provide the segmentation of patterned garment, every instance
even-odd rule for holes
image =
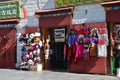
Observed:
[[[104,45],[98,45],[97,49],[98,47],[98,57],[107,57],[107,47],[104,43]]]
[[[90,44],[89,51],[90,49],[90,56],[97,56],[97,45],[95,44]]]

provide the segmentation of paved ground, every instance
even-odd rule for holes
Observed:
[[[116,80],[120,80],[120,78],[118,79],[118,77],[112,76],[101,75],[89,74],[81,74],[71,73],[65,72],[51,71],[44,71],[40,72],[30,71],[22,71],[18,70],[6,69],[0,69],[0,80]]]

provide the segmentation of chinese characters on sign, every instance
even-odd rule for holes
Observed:
[[[82,5],[89,4],[99,3],[104,2],[111,1],[113,0],[55,0],[55,8],[65,7],[72,6]]]
[[[1,2],[0,5],[0,19],[6,19],[15,18],[19,18],[20,14],[19,16],[20,12],[19,14],[19,2],[17,1],[13,1],[15,2],[8,2],[4,3],[6,2]]]

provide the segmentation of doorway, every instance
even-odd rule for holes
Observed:
[[[50,39],[50,48],[52,51],[52,53],[50,53],[50,66],[52,70],[67,70],[68,65],[67,60],[67,52],[65,53],[64,50],[65,48],[66,50],[67,51],[67,47],[64,48],[65,43],[67,46],[68,32],[68,28],[66,27],[59,27],[55,28],[57,27],[53,27],[51,28],[44,28],[48,30],[44,30],[44,39],[48,39],[46,38]],[[46,35],[48,36],[45,36]]]
[[[16,29],[14,28],[0,28],[0,68],[15,68],[16,56]]]

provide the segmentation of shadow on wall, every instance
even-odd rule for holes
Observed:
[[[98,57],[93,56],[91,57],[90,57],[88,61],[83,60],[85,59],[80,58],[82,59],[78,59],[80,60],[76,63],[72,62],[70,65],[70,72],[83,73],[88,73],[101,74],[106,74],[107,73],[106,66],[106,58],[102,57],[98,58]]]
[[[88,60],[86,72],[89,73],[93,73],[102,74],[106,74],[107,73],[106,66],[106,58],[102,57],[98,57],[92,56],[91,58],[90,56],[89,62]]]

